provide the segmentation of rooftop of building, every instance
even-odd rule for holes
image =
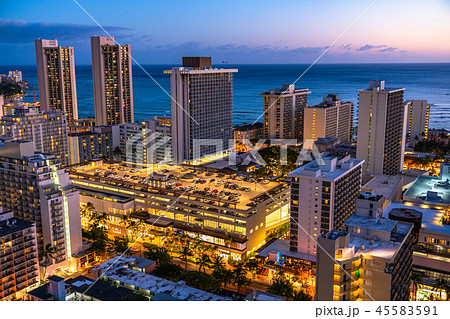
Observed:
[[[420,204],[405,202],[407,203],[399,202],[391,202],[386,208],[383,212],[383,216],[387,218],[391,210],[396,209],[412,209],[422,214],[422,222],[421,229],[432,232],[445,234],[450,236],[450,225],[442,224],[441,219],[445,211],[436,207],[430,207],[426,205],[420,205]]]
[[[364,190],[370,191],[379,195],[383,196],[388,200],[395,200],[396,191],[398,188],[403,186],[402,181],[402,176],[378,175],[364,175],[363,181],[366,182],[360,187]]]
[[[312,93],[308,90],[310,89],[302,88],[295,88],[295,84],[283,84],[281,88],[276,88],[265,91],[262,91],[264,92],[260,94],[260,96],[269,95],[280,95],[299,94],[307,94]]]
[[[80,191],[80,195],[95,197],[108,200],[120,202],[128,202],[133,200],[134,199],[132,196],[120,195],[116,193],[111,193],[95,191],[88,189],[80,187],[78,187],[79,191]]]
[[[284,297],[273,294],[263,291],[254,289],[251,293],[246,296],[245,299],[247,301],[286,301],[286,298]]]
[[[181,300],[188,301],[227,301],[231,299],[219,296],[211,293],[187,286],[182,282],[177,283],[148,274],[133,270],[127,267],[136,260],[131,257],[118,256],[94,268],[93,271],[107,271],[100,275],[138,288],[140,288],[156,294],[163,293]]]
[[[2,212],[0,209],[0,238],[3,237],[13,234],[17,232],[22,231],[31,227],[34,225],[32,222],[12,217],[11,219],[11,217],[12,213],[8,212]],[[3,216],[5,219],[1,218]]]
[[[92,185],[102,185],[102,188],[110,182],[114,189],[117,189],[117,193],[125,193],[121,190],[125,187],[127,195],[130,192],[138,193],[144,190],[153,194],[158,197],[173,196],[184,198],[188,198],[192,200],[199,199],[210,205],[227,207],[231,209],[234,208],[243,211],[247,211],[253,209],[252,202],[257,203],[261,202],[263,198],[269,198],[268,193],[273,196],[278,193],[288,188],[288,185],[278,182],[268,180],[259,186],[252,180],[243,180],[243,178],[236,179],[239,172],[237,166],[235,171],[227,171],[219,168],[207,167],[194,169],[180,166],[166,166],[163,170],[159,172],[167,177],[167,183],[173,183],[170,189],[162,185],[166,182],[162,182],[160,187],[142,183],[140,179],[152,179],[152,173],[150,169],[147,174],[145,169],[132,172],[131,168],[122,166],[124,170],[114,170],[115,175],[111,175],[107,177],[95,176],[97,170],[104,172],[111,171],[110,165],[98,162],[95,166],[90,163],[78,168],[73,168],[70,174],[76,185],[86,189]],[[222,191],[230,193],[221,198],[217,196],[201,194],[197,191],[204,191],[205,188],[210,188],[215,195]],[[236,185],[235,189],[227,188],[223,187],[227,181]],[[235,194],[239,193],[235,200],[228,199],[231,193]],[[188,173],[192,173],[196,176],[189,175],[188,178],[182,178]],[[186,188],[196,186],[197,189],[188,190]],[[201,181],[195,182],[196,177]],[[224,181],[219,185],[219,180]],[[173,174],[173,178],[168,178]],[[233,179],[230,175],[235,175]],[[135,188],[140,187],[140,191]],[[185,190],[179,190],[180,187]],[[237,187],[241,187],[240,191]]]
[[[106,281],[100,280],[96,281],[87,277],[81,275],[74,278],[68,279],[66,283],[70,288],[71,292],[77,292],[84,295],[91,297],[98,300],[105,301],[118,301],[126,299],[126,300],[135,301],[143,300],[134,291],[120,286],[116,287],[111,283]]]
[[[418,200],[425,203],[427,202],[435,204],[450,205],[450,182],[446,175],[444,178],[442,174],[443,171],[441,166],[441,176],[438,177],[434,176],[428,176],[424,175],[418,176],[412,184],[406,191],[404,194],[405,197],[410,198],[414,200]]]
[[[405,90],[405,88],[396,88],[386,87],[385,85],[385,81],[375,80],[371,80],[373,81],[369,81],[369,86],[367,89],[359,90],[357,91],[360,92],[372,92],[375,88],[379,92],[385,93],[389,93],[397,91]]]
[[[316,263],[316,255],[310,255],[305,253],[290,251],[290,241],[282,239],[277,239],[273,241],[273,242],[266,246],[262,246],[257,252],[257,258],[267,258],[270,253],[280,254],[293,259],[304,260]]]
[[[377,219],[373,219],[361,216],[354,215],[346,221],[350,220],[350,224],[345,224],[348,226],[354,226],[364,228],[374,229],[388,232],[392,232],[389,241],[384,241],[379,239],[375,236],[364,237],[365,232],[363,231],[361,235],[351,234],[345,231],[330,231],[329,233],[321,235],[320,237],[335,240],[339,237],[349,236],[349,244],[345,247],[339,247],[342,248],[352,249],[336,260],[343,260],[353,258],[363,254],[367,254],[376,257],[388,259],[394,258],[401,246],[406,235],[413,228],[413,224],[384,219],[383,220],[382,224],[378,224]]]
[[[323,152],[322,161],[315,160],[296,169],[288,174],[289,177],[310,176],[317,178],[328,180],[336,180],[341,176],[347,173],[350,169],[362,164],[365,160],[351,158],[348,156],[343,157],[331,156]]]
[[[397,227],[398,221],[388,219],[380,218],[375,219],[373,218],[368,218],[365,216],[360,216],[354,214],[347,219],[343,224],[347,226],[359,227],[359,228],[375,230],[385,232],[391,232]]]

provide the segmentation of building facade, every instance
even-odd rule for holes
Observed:
[[[341,143],[350,144],[352,140],[353,112],[353,102],[342,102],[337,95],[329,94],[328,96],[323,98],[323,102],[315,106],[307,107],[304,110],[304,123],[303,144],[308,141],[315,142],[318,138],[333,137],[338,137]]]
[[[122,153],[122,159],[130,165],[143,168],[153,168],[157,170],[158,165],[165,165],[173,162],[172,145],[172,139],[171,118],[164,116],[157,116],[153,119],[149,119],[141,122],[131,123],[120,125],[119,137],[120,141],[119,145]]]
[[[64,47],[58,46],[58,40],[52,40],[36,39],[35,43],[39,93],[40,106],[42,111],[48,111],[52,110],[65,112],[67,117],[68,122],[72,122],[78,118],[77,98],[75,74],[74,53],[73,47]]]
[[[171,88],[171,103],[173,154],[175,163],[180,164],[184,162],[193,163],[198,163],[208,157],[224,154],[235,147],[229,143],[233,138],[232,120],[233,100],[233,73],[238,72],[237,69],[221,69],[211,68],[211,57],[183,57],[183,67],[177,67],[164,72],[170,74]]]
[[[20,219],[14,218],[14,214],[10,211],[4,211],[0,206],[0,267],[1,271],[0,292],[0,300],[13,300],[20,297],[24,290],[37,284],[39,280],[38,252],[36,240],[36,232],[35,225],[31,222]]]
[[[54,156],[34,152],[33,142],[18,140],[6,142],[0,148],[0,203],[6,209],[13,211],[15,217],[35,223],[36,227],[38,249],[42,249],[49,244],[55,249],[55,259],[49,262],[59,264],[70,261],[72,254],[78,253],[82,246],[79,196],[79,192],[69,179],[69,175]]]
[[[348,231],[338,231],[334,230],[322,235],[318,238],[318,250],[316,268],[316,293],[315,300],[324,301],[409,301],[410,289],[410,283],[412,268],[412,254],[414,243],[412,236],[413,225],[388,219],[372,218],[355,214],[344,223]]]
[[[68,135],[69,153],[69,164],[83,163],[92,159],[100,159],[104,158],[113,160],[115,157],[114,152],[115,148],[119,146],[119,126],[105,126],[101,127],[94,127],[92,132],[87,132],[73,133]]]
[[[43,112],[34,107],[30,107],[25,105],[20,105],[16,107],[14,115],[5,115],[0,120],[0,131],[3,136],[23,140],[33,141],[35,146],[35,150],[42,153],[55,155],[58,160],[64,165],[69,164],[69,155],[68,138],[66,117],[64,111],[49,111]]]
[[[122,45],[116,44],[114,37],[107,37],[97,36],[91,38],[92,64],[94,93],[95,115],[95,122],[97,126],[112,125],[134,122],[133,87],[132,84],[132,62],[130,45]]]
[[[297,139],[299,143],[303,141],[304,121],[304,109],[307,105],[307,97],[311,92],[307,89],[295,89],[295,85],[288,85],[286,84],[279,88],[266,91],[259,95],[264,98],[264,138],[273,139]]]
[[[385,88],[385,81],[370,81],[368,89],[358,91],[359,95],[358,120],[357,149],[356,157],[365,160],[364,169],[364,174],[379,175],[395,175],[403,170],[404,152],[406,137],[406,127],[407,119],[405,107],[407,107],[403,100],[404,88]]]
[[[317,251],[316,240],[321,233],[326,233],[333,229],[343,230],[345,220],[355,212],[356,198],[360,194],[363,160],[353,159],[348,156],[339,158],[334,156],[329,156],[309,163],[287,174],[291,179],[291,222],[290,229],[291,251],[296,251],[315,256]]]
[[[406,139],[410,146],[414,146],[418,141],[423,139],[427,139],[428,135],[428,131],[430,108],[430,104],[425,100],[407,100],[408,106],[408,111],[407,115],[408,119],[408,130]]]
[[[253,124],[246,124],[238,126],[233,127],[234,133],[235,150],[239,152],[249,152],[248,148],[246,144],[257,141],[263,138],[263,132],[264,130],[263,123],[258,122]]]

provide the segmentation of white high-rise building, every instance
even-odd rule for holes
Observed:
[[[78,118],[77,98],[75,74],[74,53],[73,47],[64,47],[58,46],[57,40],[49,40],[37,39],[35,43],[36,56],[39,92],[40,107],[42,111],[47,111],[52,110],[66,112],[67,120],[71,123]]]
[[[328,96],[323,98],[323,102],[315,106],[307,107],[304,110],[304,123],[303,144],[308,141],[315,142],[318,138],[331,137],[338,137],[341,143],[350,144],[352,139],[353,113],[353,102],[342,102],[337,95],[329,94]]]
[[[350,156],[339,158],[335,156],[327,156],[319,160],[313,161],[287,174],[291,179],[291,216],[290,247],[291,251],[296,251],[314,256],[317,252],[316,241],[318,236],[322,233],[326,233],[333,229],[342,230],[344,221],[355,212],[356,204],[356,198],[359,194],[361,188],[363,160],[350,158]]]
[[[234,69],[211,68],[211,57],[183,57],[183,67],[177,67],[165,72],[171,74],[171,106],[173,149],[174,162],[179,163],[187,162],[192,163],[199,163],[209,157],[226,153],[235,146],[229,141],[233,139],[232,119],[233,99],[233,74],[239,70]]]
[[[368,89],[359,91],[358,123],[357,140],[357,152],[356,157],[365,160],[364,169],[364,174],[379,175],[394,175],[402,171],[403,167],[407,117],[405,108],[408,106],[403,102],[404,88],[385,88],[385,81],[370,81]]]
[[[15,217],[33,222],[36,226],[38,248],[42,249],[49,244],[55,249],[55,258],[49,261],[50,263],[69,266],[73,255],[79,253],[82,249],[82,243],[79,192],[69,179],[69,173],[64,170],[54,156],[39,153],[35,153],[33,142],[21,140],[13,140],[0,145],[0,204],[5,209],[13,211]]]
[[[122,124],[134,122],[133,89],[132,82],[132,67],[131,50],[130,45],[122,45],[116,44],[113,37],[107,37],[97,36],[91,38],[92,66],[93,76],[95,114],[95,122],[97,126]]]

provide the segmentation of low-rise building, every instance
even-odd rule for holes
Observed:
[[[263,123],[257,122],[258,123],[248,124],[244,123],[243,125],[239,126],[233,126],[235,145],[235,150],[238,152],[248,152],[249,150],[247,146],[249,142],[254,142],[258,140],[263,138]]]
[[[103,175],[109,170],[109,166],[97,161],[95,165],[88,164],[70,171],[71,177],[76,185],[83,188],[82,192],[100,192],[108,195],[102,199],[109,205],[108,196],[114,195],[134,197],[135,210],[146,211],[153,220],[164,221],[161,227],[171,227],[175,231],[185,233],[193,237],[199,237],[202,241],[219,247],[218,253],[224,257],[239,260],[264,244],[267,233],[289,221],[289,186],[284,183],[271,181],[259,186],[252,181],[234,180],[228,175],[218,172],[214,175],[199,169],[195,171],[176,166],[169,167],[161,174],[148,174],[123,166],[116,170],[114,175]],[[118,203],[115,209],[124,210],[131,209],[132,204]]]
[[[134,269],[135,257],[118,256],[96,267],[92,270],[93,274],[103,280],[109,281],[123,287],[140,293],[151,298],[161,293],[163,293],[181,300],[188,301],[227,301],[231,299],[194,288],[188,286],[182,281],[176,283],[168,280],[157,277],[146,272],[142,272]],[[120,258],[120,262],[116,261]]]

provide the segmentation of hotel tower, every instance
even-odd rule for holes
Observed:
[[[95,111],[95,122],[97,126],[122,124],[134,122],[133,105],[132,72],[132,65],[130,45],[122,45],[116,44],[113,37],[105,37],[97,36],[91,38],[92,63]]]
[[[65,112],[67,117],[67,121],[71,123],[78,118],[77,100],[75,74],[74,55],[73,47],[64,47],[58,46],[57,40],[52,40],[36,39],[35,43],[40,105],[41,111],[48,111],[52,110]]]

